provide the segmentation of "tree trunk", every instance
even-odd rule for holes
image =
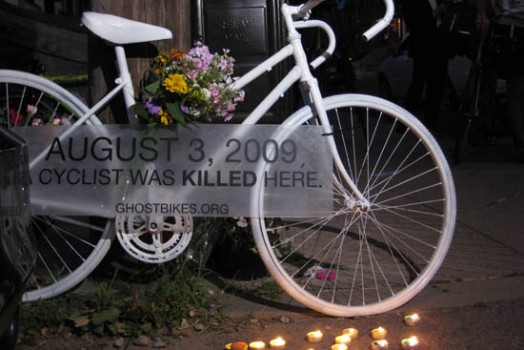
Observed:
[[[173,32],[173,39],[149,44],[133,44],[125,47],[130,71],[136,92],[140,81],[152,58],[160,52],[167,51],[173,48],[186,51],[190,46],[190,2],[186,0],[182,1],[164,0],[92,0],[90,4],[90,10],[96,12],[107,13],[167,28]],[[95,103],[108,92],[114,84],[114,79],[117,75],[113,50],[102,42],[99,38],[90,35],[88,47],[89,51],[89,97],[91,105]],[[124,108],[123,99],[117,98],[111,105],[111,110],[98,113],[99,117],[106,123],[123,122],[127,116]]]

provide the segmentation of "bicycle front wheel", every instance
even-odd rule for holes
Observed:
[[[371,96],[351,94],[333,96],[324,100],[332,131],[324,137],[333,137],[343,165],[335,167],[332,186],[333,210],[330,216],[304,218],[265,218],[264,188],[258,188],[253,206],[253,227],[257,248],[263,261],[273,277],[289,295],[302,304],[325,314],[342,317],[357,316],[381,313],[398,307],[410,300],[430,281],[443,261],[452,239],[456,214],[456,201],[453,180],[448,164],[435,139],[416,118],[403,109],[385,100]],[[317,117],[310,107],[304,107],[285,121],[291,125],[318,123]],[[363,200],[356,197],[345,179],[345,172],[364,196]]]
[[[27,284],[26,291],[23,297],[24,302],[49,298],[65,292],[78,284],[93,271],[108,251],[113,237],[113,221],[102,218],[88,217],[53,216],[34,216],[32,225],[37,243],[38,255],[34,271]],[[22,72],[7,70],[0,70],[0,124],[6,128],[21,127],[37,127],[41,125],[72,125],[88,108],[78,99],[60,86],[38,76]],[[102,124],[95,116],[87,119],[86,124]],[[24,140],[30,145],[31,140]]]

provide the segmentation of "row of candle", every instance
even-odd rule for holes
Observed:
[[[249,344],[242,342],[231,343],[226,345],[226,350],[258,350],[265,349],[265,343],[261,341],[256,341]],[[348,350],[348,346],[351,341],[349,337],[337,336],[335,342],[331,347],[331,350]],[[404,350],[414,350],[418,344],[418,338],[415,336],[401,340],[401,345]],[[379,340],[373,340],[371,344],[371,350],[377,350],[388,349],[389,345],[388,341],[384,338]],[[270,345],[271,349],[284,349],[286,342],[281,337],[270,340]],[[320,340],[312,342],[320,342]]]
[[[341,335],[335,337],[335,344],[331,345],[331,350],[347,350],[351,341],[358,337],[358,330],[354,328],[345,328]],[[389,345],[386,339],[387,331],[384,327],[379,327],[371,330],[371,336],[373,340],[371,344],[371,349],[374,350],[388,349]],[[243,342],[238,342],[227,344],[225,348],[228,350],[260,350],[265,349],[265,343],[261,341],[256,341],[248,344]],[[412,350],[416,348],[418,344],[418,340],[416,336],[413,337],[402,339],[401,343],[403,350]],[[306,337],[308,342],[313,343],[318,343],[322,341],[323,337],[323,333],[319,330],[315,330],[307,333]],[[280,350],[285,348],[286,343],[284,339],[280,337],[270,340],[270,348],[276,350]],[[417,325],[420,319],[417,313],[405,316],[404,321],[407,326],[413,326]]]
[[[345,333],[334,338],[336,343],[331,346],[331,350],[348,350],[348,346],[353,338],[354,340],[358,334],[358,330],[351,328],[351,333]],[[265,343],[262,341],[254,341],[249,344],[242,342],[238,342],[227,344],[225,348],[228,350],[260,350],[265,349]],[[375,333],[374,337],[379,337],[382,339],[374,339],[371,344],[371,350],[377,350],[388,349],[389,345],[388,341],[381,336],[385,336],[386,332],[384,328],[379,327]],[[409,350],[415,349],[418,344],[418,338],[415,336],[401,340],[402,349]],[[323,335],[321,331],[317,330],[318,331],[307,332],[307,339],[309,343],[318,343],[322,341]],[[270,340],[270,348],[279,350],[284,349],[286,344],[285,340],[280,337]]]
[[[262,341],[255,341],[248,344],[243,342],[236,342],[227,344],[225,347],[226,350],[260,350],[265,349],[266,344]],[[284,349],[286,343],[284,339],[280,337],[271,340],[270,345],[271,349],[279,350]]]

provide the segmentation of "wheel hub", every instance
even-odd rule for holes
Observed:
[[[347,196],[344,201],[345,207],[348,210],[352,212],[359,212],[357,211],[367,212],[369,209],[371,205],[370,204],[367,200],[358,200],[352,197]]]
[[[191,216],[171,216],[165,217],[161,216],[119,215],[116,218],[116,234],[119,241],[124,250],[136,259],[148,263],[162,263],[170,261],[180,255],[187,247],[191,239],[193,230],[193,221]]]

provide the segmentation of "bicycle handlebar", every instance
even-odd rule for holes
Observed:
[[[298,13],[297,12],[297,17],[301,19],[306,19],[309,17],[310,11],[321,3],[325,1],[326,0],[309,0],[309,1],[300,6]]]
[[[383,0],[386,7],[385,13],[382,19],[381,19],[374,25],[365,32],[364,31],[363,37],[367,42],[388,26],[392,19],[394,15],[394,7],[393,0]]]
[[[330,26],[324,22],[319,20],[310,20],[306,22],[294,22],[294,26],[298,29],[315,27],[320,28],[327,34],[329,43],[328,46],[323,53],[310,63],[310,66],[314,69],[321,65],[323,63],[330,57],[331,57],[335,49],[336,45],[336,39],[335,34]]]
[[[392,19],[394,14],[394,5],[393,0],[383,0],[385,5],[386,9],[384,16],[374,25],[366,31],[364,32],[363,37],[367,42],[388,26]],[[311,10],[326,0],[309,0],[301,6],[296,14],[297,18],[304,19],[308,19]]]

